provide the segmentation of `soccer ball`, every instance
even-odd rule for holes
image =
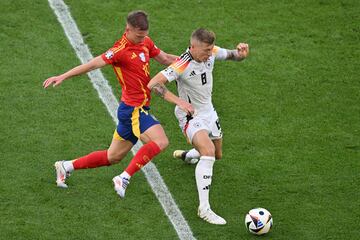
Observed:
[[[251,209],[247,215],[246,213],[245,222],[246,227],[250,233],[252,233],[256,235],[261,235],[266,233],[269,232],[273,224],[273,219],[271,213],[267,210],[263,208],[254,208],[256,209]]]

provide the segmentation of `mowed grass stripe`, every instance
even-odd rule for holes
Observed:
[[[148,182],[162,206],[166,214],[173,225],[180,239],[194,239],[192,232],[186,221],[171,195],[155,165],[151,162],[141,170],[145,173]],[[55,0],[49,0],[50,5],[56,15],[64,30],[79,59],[80,59],[82,63],[88,62],[93,57],[83,40],[80,32],[75,22],[71,16],[66,5],[63,1]],[[88,74],[93,85],[97,91],[101,100],[104,104],[115,122],[117,123],[116,113],[117,106],[117,102],[107,81],[99,69]],[[142,144],[139,140],[132,150],[134,156]]]

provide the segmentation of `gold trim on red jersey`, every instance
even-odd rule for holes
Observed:
[[[120,41],[119,46],[116,47],[111,50],[114,52],[114,54],[120,51],[125,48],[125,47],[128,42],[126,38],[122,38]]]
[[[132,130],[134,135],[138,138],[140,137],[140,127],[139,118],[140,116],[139,111],[139,107],[134,107],[134,111],[133,109],[131,120],[132,124]]]
[[[122,84],[124,89],[126,89],[126,85],[122,74],[121,67],[115,66],[114,65],[114,69],[117,76],[120,80]]]

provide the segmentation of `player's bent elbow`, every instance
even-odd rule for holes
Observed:
[[[152,90],[153,84],[151,80],[147,85],[147,88],[150,90]]]

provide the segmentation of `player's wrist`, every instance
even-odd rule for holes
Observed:
[[[232,50],[227,50],[227,59],[230,60],[239,61],[243,60],[246,56],[245,56],[241,53],[240,53],[238,49],[234,49]]]

